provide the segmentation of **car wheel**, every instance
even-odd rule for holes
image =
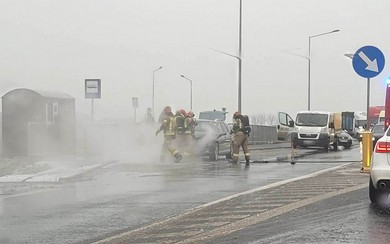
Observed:
[[[234,145],[230,144],[229,153],[225,155],[226,157],[226,159],[232,159],[233,150],[233,146]]]
[[[212,160],[214,161],[218,159],[219,153],[219,144],[217,143],[210,149],[210,153],[209,157],[211,161]]]
[[[370,176],[369,187],[369,196],[370,200],[372,203],[376,203],[377,202],[378,194],[378,190],[374,188],[374,186],[371,178]]]
[[[334,143],[333,141],[333,147],[334,149],[332,150],[337,151],[338,151],[338,147],[339,143],[337,139]]]
[[[347,149],[351,148],[352,144],[353,143],[348,143],[348,144],[343,147]]]

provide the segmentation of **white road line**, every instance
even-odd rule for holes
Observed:
[[[178,214],[156,222],[146,226],[116,235],[97,241],[92,244],[98,244],[109,243],[114,240],[117,240],[132,234],[145,231],[154,227],[185,216],[193,213],[194,212],[212,205],[216,204],[233,199],[238,197],[256,192],[275,187],[286,184],[291,182],[313,177],[331,171],[344,167],[353,163],[348,163],[319,171],[313,173],[298,177],[281,181],[246,191],[216,200],[197,207],[193,208],[189,210],[184,213]],[[311,199],[315,199],[322,196],[331,194],[333,192],[326,194],[296,202],[283,206],[276,209],[283,209],[291,205],[300,203]],[[259,215],[269,215],[269,213],[276,210],[271,210]],[[360,184],[359,187],[363,187]]]

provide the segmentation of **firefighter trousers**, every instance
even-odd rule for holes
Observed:
[[[160,157],[160,161],[164,161],[167,151],[169,151],[169,152],[176,160],[177,161],[181,160],[182,156],[178,149],[175,146],[173,142],[175,138],[175,136],[164,136],[164,143],[162,144],[162,148]]]
[[[244,132],[239,132],[235,134],[233,138],[233,150],[232,159],[234,163],[237,163],[239,158],[239,153],[240,147],[242,147],[242,151],[243,150],[246,162],[248,163],[250,159],[250,155],[248,147],[248,139],[247,141],[248,135],[243,133]]]

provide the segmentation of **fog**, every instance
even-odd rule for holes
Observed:
[[[94,1],[85,0],[69,1],[56,0],[26,1],[1,0],[0,5],[0,28],[2,32],[2,44],[0,48],[0,95],[18,87],[64,92],[76,98],[76,113],[91,114],[91,101],[84,98],[84,79],[99,77],[102,81],[102,98],[94,101],[95,119],[114,118],[132,119],[134,113],[131,101],[132,97],[139,97],[139,107],[137,113],[138,122],[148,107],[152,107],[153,71],[159,67],[164,67],[155,73],[155,116],[166,104],[178,109],[190,110],[190,82],[179,76],[184,75],[193,81],[193,109],[196,115],[201,111],[226,107],[230,113],[237,110],[237,86],[238,64],[236,59],[215,51],[214,49],[238,56],[238,32],[239,0],[198,0]],[[266,1],[243,0],[242,51],[242,112],[250,115],[283,111],[293,114],[307,108],[307,75],[308,37],[336,29],[340,32],[311,39],[311,106],[313,110],[346,111],[360,111],[366,109],[366,80],[355,73],[350,60],[343,54],[353,53],[362,46],[373,45],[381,49],[384,54],[388,54],[389,30],[383,27],[387,20],[387,10],[390,6],[390,1],[380,0],[371,3],[361,0],[342,0],[318,1],[306,0],[292,1],[288,0]],[[371,81],[371,105],[382,105],[384,101],[384,80],[390,75],[386,65],[385,70]]]

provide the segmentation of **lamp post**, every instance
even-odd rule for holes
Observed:
[[[310,96],[311,86],[310,88],[311,82],[310,83],[311,78],[311,44],[311,38],[312,38],[329,34],[341,31],[337,29],[335,30],[315,35],[309,36],[309,40],[308,57],[308,109],[310,112]]]
[[[238,87],[238,111],[241,112],[241,94],[242,90],[241,85],[242,87],[241,79],[242,81],[242,75],[241,71],[242,67],[241,53],[242,49],[242,0],[240,0],[239,19],[239,53],[237,58],[239,62],[239,68]]]
[[[192,80],[188,78],[183,75],[181,75],[181,77],[189,81],[190,81],[190,109],[192,112]]]
[[[238,61],[238,111],[241,112],[241,108],[242,108],[241,104],[242,82],[242,61],[241,57],[242,51],[242,11],[243,13],[242,6],[242,0],[240,0],[239,5],[239,39],[238,44],[239,48],[238,52],[238,56],[233,55],[219,50],[213,49],[213,50],[224,54],[237,59]]]
[[[155,92],[154,93],[155,88],[154,90],[155,86],[155,72],[162,69],[164,67],[160,66],[159,68],[153,71],[153,80],[152,95],[152,106],[153,118],[155,114],[154,105],[154,94]]]

